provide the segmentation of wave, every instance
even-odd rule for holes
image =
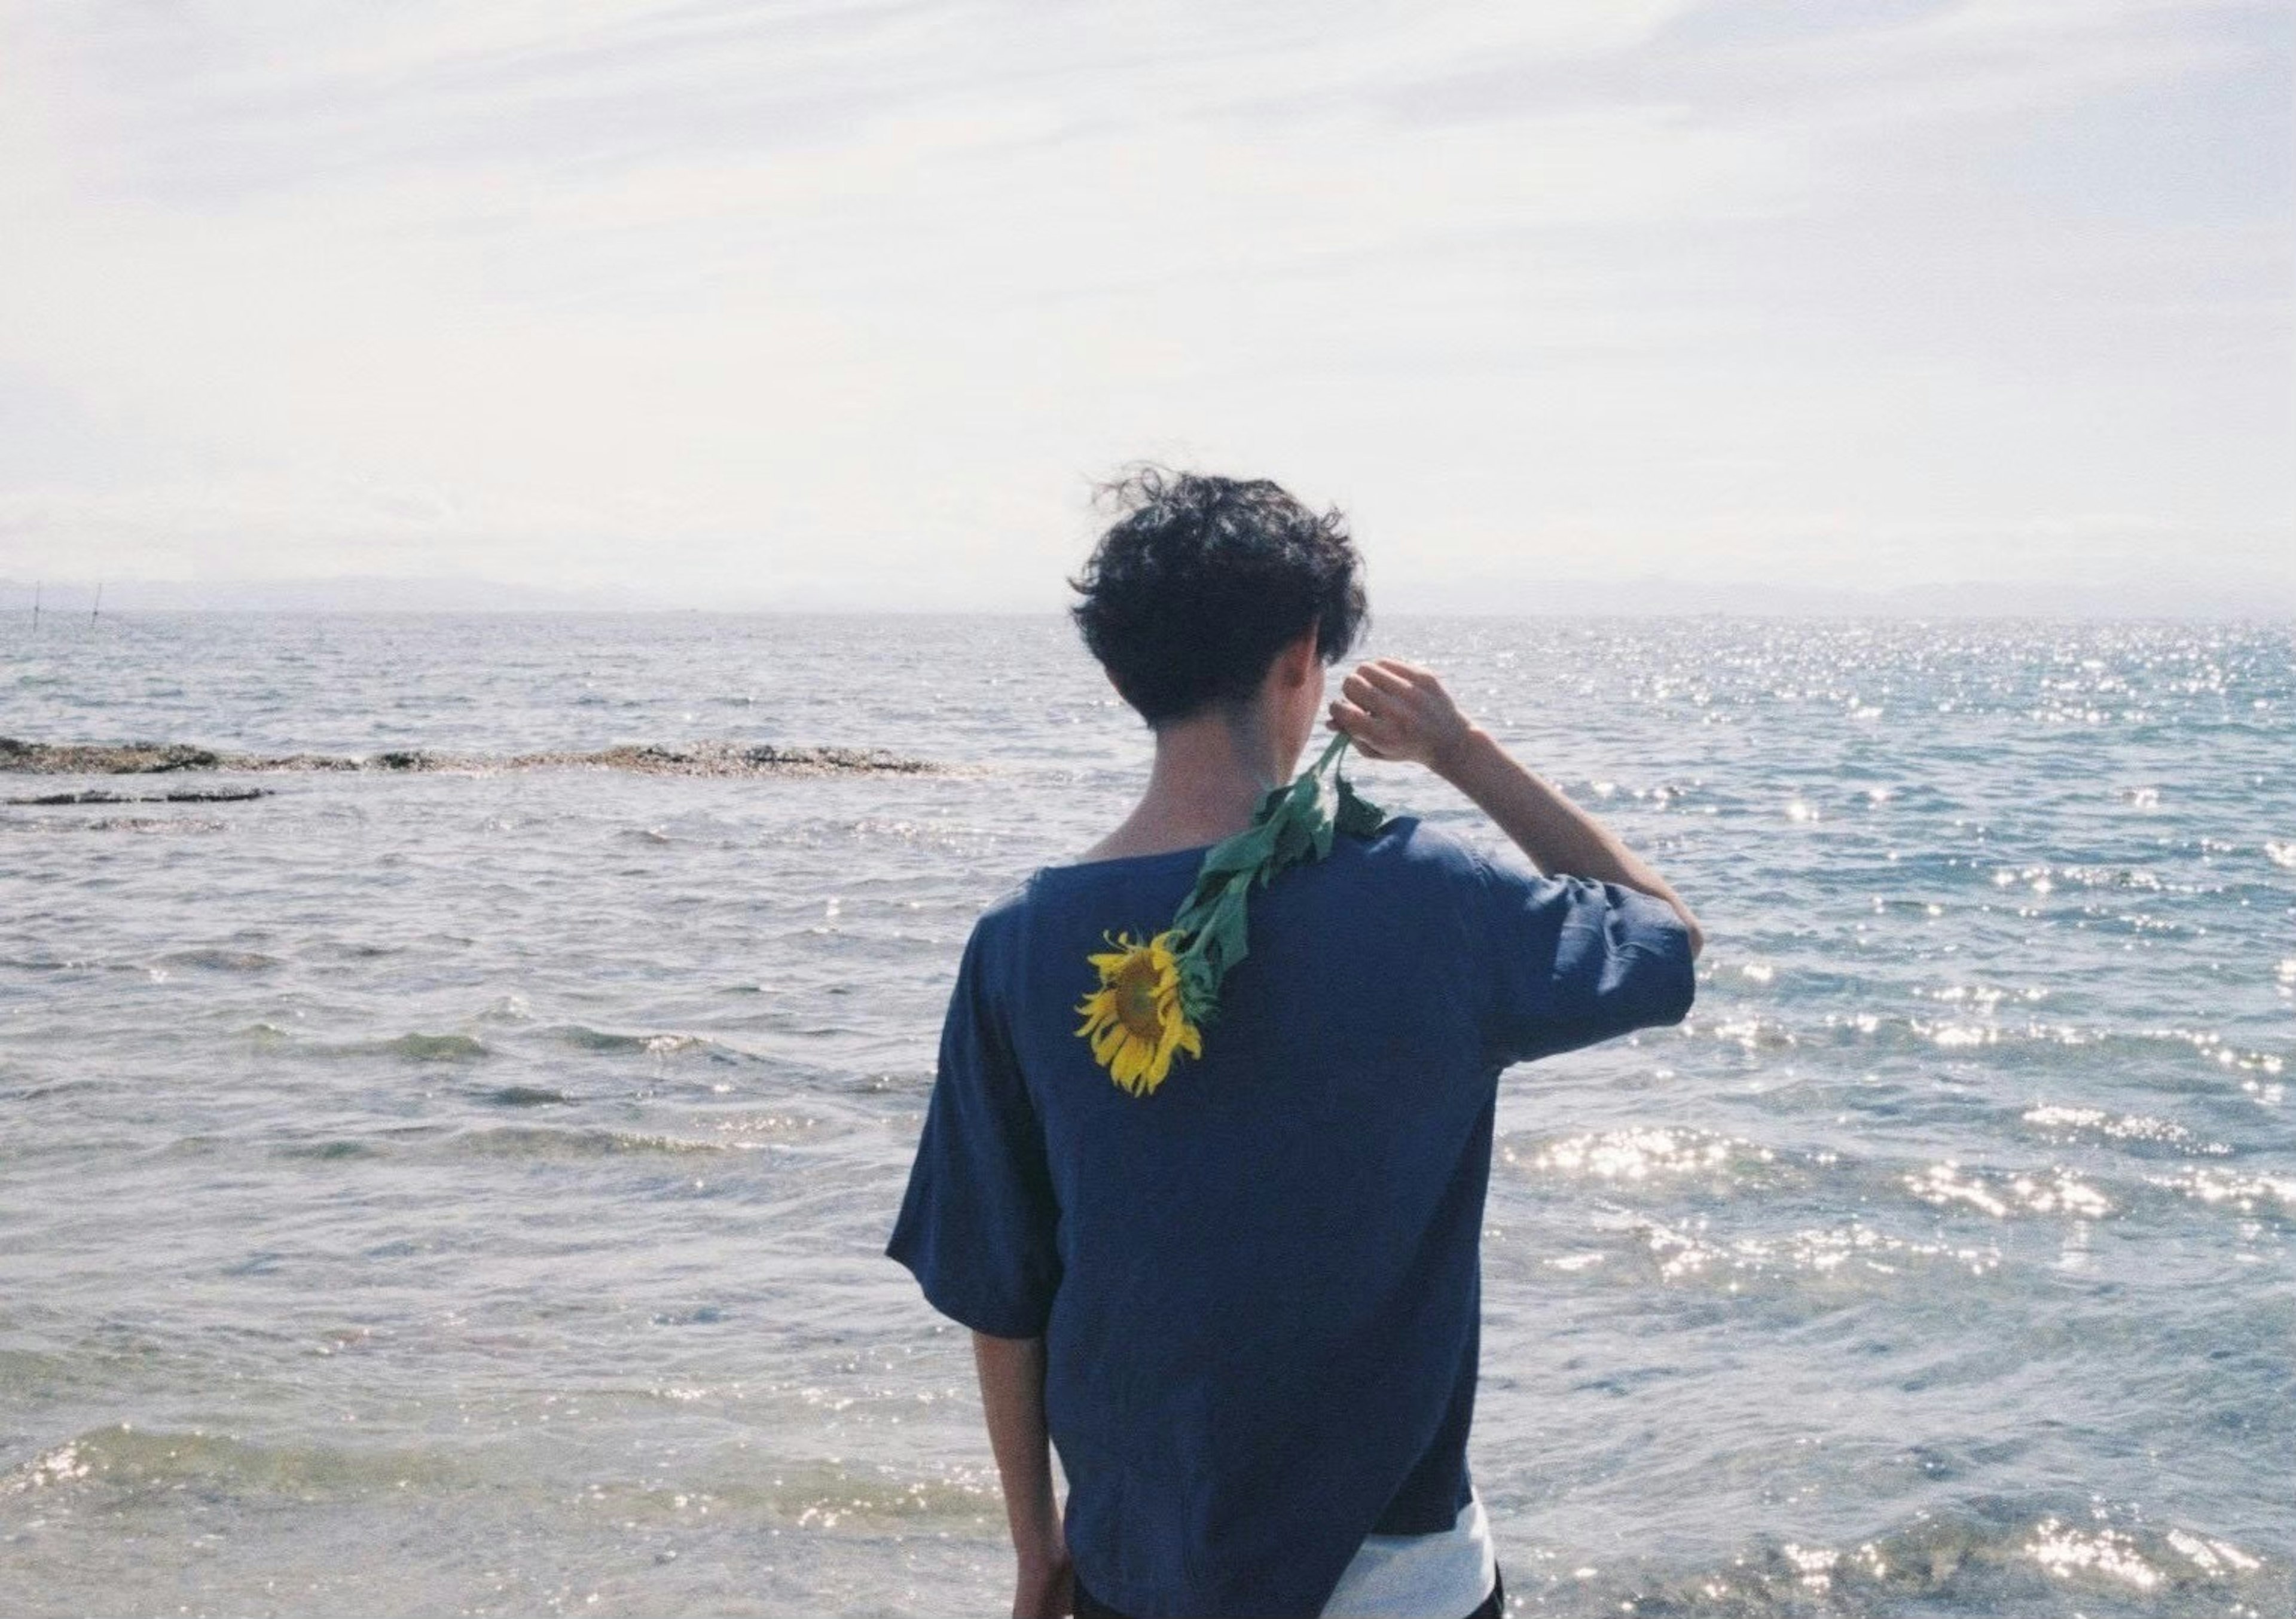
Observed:
[[[256,973],[270,971],[284,964],[280,958],[258,952],[232,950],[220,947],[200,947],[169,953],[158,958],[159,963],[165,967],[239,973]]]
[[[517,1108],[570,1104],[573,1099],[554,1088],[521,1085],[508,1085],[487,1092],[481,1100],[496,1106]]]
[[[198,1430],[139,1429],[124,1423],[86,1431],[0,1474],[0,1499],[84,1489],[234,1491],[253,1494],[275,1492],[299,1500],[313,1494],[358,1495],[401,1491],[412,1484],[436,1485],[448,1483],[455,1472],[439,1451],[422,1450],[357,1450],[329,1445],[266,1445]]]
[[[2296,1214],[2296,1176],[2233,1166],[2234,1149],[2150,1117],[2114,1118],[2097,1110],[2038,1105],[2015,1116],[2042,1125],[2041,1141],[2055,1144],[2062,1119],[2082,1128],[2103,1121],[2081,1144],[2123,1157],[2122,1165],[2086,1173],[2059,1162],[2039,1166],[1845,1154],[1833,1149],[1798,1150],[1683,1125],[1631,1126],[1564,1135],[1505,1131],[1495,1139],[1494,1170],[1536,1183],[1595,1185],[1621,1197],[1644,1185],[1674,1197],[1689,1189],[1710,1198],[1807,1190],[1832,1207],[1859,1210],[1906,1201],[1999,1219],[2041,1215],[2104,1219],[2163,1197]],[[2180,1165],[2170,1173],[2146,1173],[2142,1165],[2167,1157]],[[2174,1142],[2174,1157],[2157,1149],[2163,1140]]]
[[[425,1495],[438,1500],[480,1492],[492,1500],[512,1494],[564,1503],[563,1485],[548,1476],[521,1469],[509,1473],[483,1448],[262,1443],[193,1429],[144,1429],[123,1423],[84,1431],[0,1472],[0,1502],[64,1504],[76,1496],[162,1498],[189,1489],[204,1500],[234,1499],[308,1505],[316,1501]],[[740,1518],[814,1528],[942,1522],[954,1525],[975,1523],[996,1499],[986,1486],[964,1477],[938,1478],[827,1461],[775,1460],[750,1471],[681,1479],[594,1477],[573,1499],[585,1521],[604,1508],[618,1520],[688,1524],[697,1505]],[[583,1393],[585,1406],[631,1396],[651,1407],[662,1401],[685,1405],[717,1391],[658,1383],[649,1387]],[[707,1323],[726,1318],[706,1307],[690,1319]]]
[[[1969,1162],[1782,1148],[1689,1126],[1642,1126],[1561,1135],[1505,1131],[1494,1140],[1494,1177],[1577,1199],[1595,1192],[1602,1213],[1594,1230],[1541,1263],[1546,1270],[1672,1284],[1825,1286],[1835,1290],[1901,1286],[1909,1276],[1991,1276],[2032,1247],[2020,1232],[2076,1233],[2090,1223],[2136,1221],[2152,1230],[2226,1217],[2259,1232],[2296,1229],[2296,1176],[2219,1159],[2150,1167],[2139,1154],[2095,1168]],[[2110,1135],[2087,1144],[2108,1151],[2130,1145]]]
[[[100,816],[87,819],[29,816],[0,817],[0,828],[15,833],[111,831],[152,835],[179,835],[224,832],[229,830],[226,822],[217,819],[185,815],[180,816]]]
[[[2289,1613],[2296,1601],[2289,1557],[2251,1527],[2215,1526],[2110,1505],[2088,1495],[2050,1491],[1962,1492],[1926,1496],[1863,1533],[1802,1534],[1789,1525],[1721,1551],[1666,1556],[1604,1536],[1600,1546],[1501,1552],[1510,1591],[1541,1610],[1769,1619],[1917,1613],[2169,1615]],[[946,1524],[952,1532],[977,1524],[995,1498],[978,1480],[893,1468],[868,1469],[826,1460],[774,1460],[672,1478],[595,1476],[569,1501],[562,1487],[522,1468],[509,1475],[483,1447],[258,1442],[191,1428],[140,1429],[124,1423],[81,1431],[0,1472],[0,1499],[23,1509],[84,1503],[114,1509],[196,1490],[201,1500],[289,1502],[524,1496],[567,1504],[573,1522],[688,1523],[695,1507],[739,1521],[853,1532]],[[671,1385],[615,1392],[684,1404],[722,1396],[715,1390]],[[1923,1446],[1924,1461],[1950,1470],[1952,1453]]]
[[[664,1135],[606,1130],[504,1125],[463,1131],[450,1139],[447,1145],[456,1153],[478,1157],[545,1159],[586,1159],[620,1155],[679,1156],[716,1154],[745,1149],[757,1144],[739,1141],[722,1143]]]
[[[481,1041],[465,1034],[410,1032],[392,1038],[337,1045],[316,1045],[307,1048],[312,1054],[324,1056],[384,1056],[421,1062],[486,1060],[495,1053]],[[272,1026],[258,1025],[258,1038],[275,1038]]]
[[[372,1144],[357,1141],[340,1139],[282,1147],[275,1149],[275,1156],[283,1158],[318,1161],[329,1161],[354,1158],[371,1158],[379,1156],[379,1149]]]
[[[26,1101],[42,1100],[84,1091],[95,1091],[103,1088],[101,1081],[81,1077],[35,1083],[22,1087],[0,1091],[0,1101]]]
[[[310,772],[462,773],[473,773],[559,768],[602,770],[658,775],[714,777],[784,775],[955,773],[949,766],[881,749],[829,746],[783,747],[710,740],[682,745],[625,745],[591,751],[557,750],[508,754],[460,753],[420,749],[383,751],[370,755],[265,755],[220,750],[181,743],[45,743],[0,737],[0,772],[37,774],[136,774],[222,771],[263,773]],[[62,801],[78,795],[54,795],[49,801]]]
[[[1748,1052],[1857,1048],[1889,1053],[1986,1053],[1987,1060],[2013,1060],[2025,1069],[2062,1068],[2079,1072],[2144,1062],[2158,1074],[2156,1059],[2163,1054],[2196,1059],[2213,1080],[2229,1075],[2261,1075],[2263,1084],[2284,1075],[2286,1059],[2275,1052],[2240,1045],[2212,1029],[2173,1026],[2132,1028],[2027,1018],[2005,1021],[1981,1015],[1925,1017],[1906,1014],[1826,1012],[1818,1017],[1788,1017],[1749,1008],[1730,1008],[1716,1017],[1693,1015],[1679,1026],[1676,1037],[1733,1044]],[[2171,1090],[2194,1090],[2189,1074],[2183,1080],[2163,1075],[2157,1083]]]
[[[536,1032],[542,1036],[575,1050],[601,1053],[665,1056],[702,1056],[717,1061],[739,1061],[743,1054],[707,1037],[683,1034],[634,1034],[601,1030],[578,1024],[552,1026]]]
[[[417,1062],[480,1062],[500,1055],[496,1046],[469,1033],[412,1031],[389,1037],[335,1043],[301,1045],[280,1025],[260,1021],[240,1029],[241,1036],[263,1048],[290,1046],[320,1058],[386,1057]],[[608,1056],[649,1056],[658,1059],[691,1059],[716,1064],[736,1064],[757,1060],[739,1049],[701,1034],[625,1033],[570,1024],[521,1030],[496,1037],[515,1043],[535,1038],[577,1051]],[[266,958],[228,956],[226,953],[192,952],[183,960],[160,958],[172,965],[249,972],[267,971],[275,963]],[[521,1106],[575,1100],[554,1088],[512,1084],[487,1093],[484,1099],[500,1105]],[[512,1013],[498,1002],[485,1021],[512,1024],[523,1012]]]
[[[1638,1558],[1578,1569],[1526,1567],[1520,1586],[1541,1607],[1560,1598],[1575,1612],[1713,1615],[1857,1615],[1884,1613],[2059,1613],[2068,1599],[2082,1614],[2165,1615],[2284,1612],[2296,1590],[2285,1561],[2221,1533],[2102,1510],[2088,1498],[1974,1496],[1963,1499],[1857,1540],[1791,1540],[1768,1535],[1710,1567],[1669,1566]]]
[[[693,1133],[623,1130],[572,1124],[429,1124],[378,1130],[355,1136],[319,1135],[277,1142],[266,1149],[275,1158],[308,1162],[436,1157],[572,1160],[621,1156],[679,1157],[754,1152],[814,1136],[829,1124],[820,1116],[798,1112],[743,1112],[725,1116],[710,1113],[688,1116],[677,1126]],[[579,1106],[581,1099],[543,1087],[510,1086],[476,1094],[475,1101],[511,1110]],[[173,1151],[212,1151],[226,1147],[221,1137],[189,1136],[174,1142]],[[0,1100],[17,1100],[0,1092]]]

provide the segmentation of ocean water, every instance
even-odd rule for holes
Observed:
[[[153,617],[0,626],[0,736],[364,754],[418,747],[486,755],[704,740],[885,748],[965,767],[944,775],[682,780],[593,770],[264,775],[258,801],[0,807],[0,1609],[8,1613],[989,1615],[1009,1611],[1011,1566],[967,1341],[882,1254],[928,1096],[940,1013],[972,915],[1032,865],[1072,858],[1123,815],[1144,777],[1148,740],[1059,619],[685,617]],[[1471,1455],[1516,1612],[1578,1615],[2286,1615],[2296,1611],[2296,643],[2288,626],[1395,617],[1361,651],[1428,663],[1495,733],[1650,854],[1695,904],[1711,936],[1690,1022],[1505,1075],[1484,1241],[1483,1369]],[[1496,846],[1471,804],[1414,767],[1359,762],[1367,794]],[[193,786],[192,778],[0,778],[0,795]]]

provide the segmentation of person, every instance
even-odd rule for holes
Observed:
[[[1325,707],[1327,668],[1352,650],[1367,617],[1359,558],[1340,512],[1313,513],[1277,485],[1144,467],[1103,487],[1119,511],[1072,587],[1074,622],[1115,690],[1153,731],[1154,759],[1140,799],[1117,828],[1071,862],[1036,867],[978,916],[958,963],[922,1130],[886,1254],[910,1270],[931,1306],[972,1330],[984,1410],[1017,1557],[1015,1616],[1405,1615],[1460,1619],[1501,1612],[1505,1586],[1465,1453],[1478,1373],[1480,1233],[1498,1081],[1505,1067],[1686,1016],[1703,936],[1688,906],[1648,865],[1465,715],[1433,670],[1394,658],[1360,663]],[[1151,1089],[1114,1083],[1075,1023],[1112,930],[1145,937],[1169,925],[1210,846],[1249,826],[1263,794],[1291,777],[1319,715],[1367,758],[1424,766],[1480,807],[1523,858],[1399,814],[1250,891],[1247,952],[1220,985],[1218,1015]],[[1069,1484],[1056,1506],[1048,1443]]]

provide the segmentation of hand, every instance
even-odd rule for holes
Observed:
[[[1045,1551],[1023,1556],[1020,1558],[1012,1619],[1065,1619],[1073,1613],[1072,1565],[1063,1544],[1057,1544]]]
[[[1392,658],[1360,663],[1341,683],[1341,697],[1332,701],[1326,728],[1345,732],[1367,758],[1415,761],[1442,774],[1465,744],[1474,729],[1431,670]]]

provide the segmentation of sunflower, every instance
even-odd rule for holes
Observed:
[[[1170,926],[1143,942],[1103,933],[1114,950],[1086,955],[1100,982],[1074,1009],[1086,1018],[1078,1032],[1119,1086],[1136,1097],[1152,1092],[1167,1075],[1176,1052],[1202,1056],[1201,1031],[1219,1018],[1221,982],[1250,953],[1246,910],[1250,894],[1286,867],[1328,855],[1335,831],[1369,838],[1389,821],[1386,813],[1359,796],[1335,765],[1351,739],[1341,732],[1307,771],[1264,793],[1248,827],[1210,847]],[[1326,808],[1324,772],[1329,767],[1336,802]]]
[[[1135,942],[1129,934],[1103,935],[1116,949],[1086,956],[1100,975],[1100,987],[1086,995],[1075,1010],[1087,1020],[1076,1033],[1090,1041],[1095,1060],[1108,1068],[1115,1083],[1135,1096],[1152,1092],[1167,1075],[1176,1051],[1201,1056],[1201,1034],[1182,1009],[1179,967],[1174,950],[1178,930],[1170,928],[1144,942]]]

